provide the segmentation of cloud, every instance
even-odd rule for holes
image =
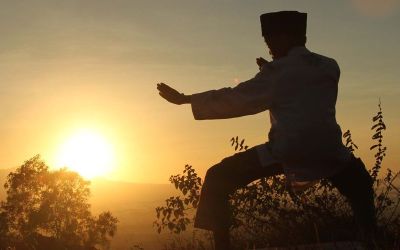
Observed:
[[[398,6],[399,6],[400,0],[351,0],[353,6],[361,13],[367,16],[376,17],[388,16],[396,11]]]

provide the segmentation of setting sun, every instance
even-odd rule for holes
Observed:
[[[85,178],[92,178],[105,175],[110,172],[114,164],[114,154],[112,145],[101,135],[92,131],[88,131],[81,131],[73,135],[61,146],[56,159],[56,165],[59,167],[66,167],[73,171],[77,172]]]

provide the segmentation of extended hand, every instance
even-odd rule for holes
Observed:
[[[262,67],[262,66],[267,63],[268,63],[268,61],[261,57],[257,58],[256,57],[256,62],[259,67],[260,71]]]
[[[179,105],[183,104],[190,103],[190,96],[187,96],[182,93],[180,93],[176,90],[172,88],[166,84],[162,83],[158,83],[157,86],[157,88],[159,91],[160,96],[167,100],[169,102]]]

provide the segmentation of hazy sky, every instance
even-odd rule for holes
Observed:
[[[192,93],[234,85],[255,75],[258,70],[254,58],[262,56],[270,60],[260,32],[259,15],[265,12],[284,10],[298,10],[308,13],[308,49],[335,58],[342,68],[336,117],[344,130],[350,129],[360,149],[357,153],[371,166],[373,158],[369,148],[371,144],[371,117],[377,110],[378,98],[381,98],[388,130],[384,142],[389,148],[385,166],[400,171],[399,116],[400,3],[396,0],[282,1],[204,0],[200,1],[150,0],[143,1],[127,0],[24,0],[13,1],[0,0],[0,104],[2,108],[0,115],[0,168],[14,167],[38,153],[51,165],[61,144],[78,129],[98,130],[115,148],[117,164],[110,178],[136,182],[167,182],[170,174],[179,173],[187,163],[191,164],[203,175],[207,168],[233,152],[228,139],[237,135],[246,139],[249,147],[265,142],[269,128],[268,112],[242,118],[219,121],[194,121],[189,106],[173,106],[159,97],[155,87],[157,82],[164,81],[186,93]]]

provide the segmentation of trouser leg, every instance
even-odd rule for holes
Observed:
[[[213,166],[207,171],[202,188],[195,220],[195,227],[214,231],[221,235],[227,235],[231,222],[231,214],[229,206],[229,195],[233,193],[236,189],[240,188],[257,179],[283,173],[282,165],[276,164],[272,164],[269,166],[261,166],[256,149],[252,148],[246,151],[238,153],[230,157],[226,158],[219,163]]]
[[[329,178],[328,178],[341,194],[345,196],[350,204],[357,223],[360,227],[363,237],[372,237],[376,230],[376,218],[373,194],[373,181],[361,159],[353,157],[348,166],[339,173]]]

